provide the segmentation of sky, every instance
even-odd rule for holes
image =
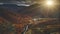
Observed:
[[[41,5],[37,4],[34,4],[28,7],[22,6],[18,6],[14,4],[6,4],[1,6],[0,4],[0,7],[5,8],[14,12],[15,13],[17,13],[25,15],[30,15],[30,13],[33,17],[37,17],[35,16],[43,18],[49,17],[52,18],[58,18],[59,17],[60,11],[59,9],[60,5],[57,5],[56,10],[55,8],[53,9],[48,9],[44,7],[44,9]],[[47,13],[48,11],[48,15]],[[40,6],[41,6],[41,7],[40,8]]]

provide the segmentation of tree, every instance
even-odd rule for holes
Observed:
[[[8,34],[13,33],[14,34],[15,33],[15,29],[12,23],[7,21],[3,19],[0,19],[0,34]]]

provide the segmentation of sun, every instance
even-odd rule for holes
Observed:
[[[53,0],[47,0],[46,3],[47,6],[53,6],[54,4]]]
[[[53,5],[53,1],[48,1],[47,0],[46,5],[51,6]]]

